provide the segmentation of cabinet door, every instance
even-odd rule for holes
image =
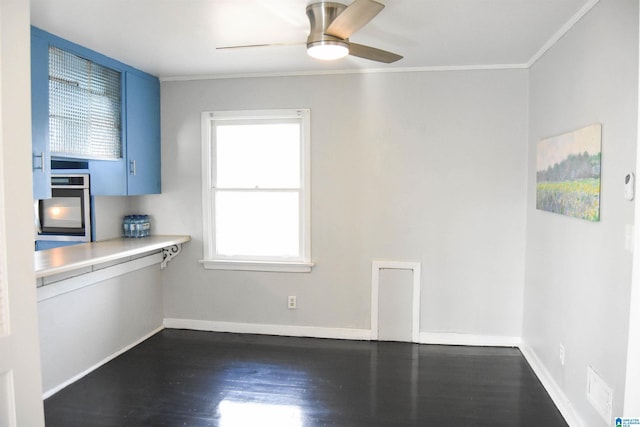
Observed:
[[[91,195],[98,196],[121,196],[126,195],[126,171],[124,158],[116,161],[98,160],[89,160],[90,188]]]
[[[48,41],[31,32],[31,80],[32,102],[32,149],[33,171],[33,193],[34,199],[46,199],[51,197],[50,177],[51,171],[49,144],[49,102]]]
[[[126,94],[125,98],[126,110],[126,126],[127,180],[127,187],[128,195],[155,194],[161,193],[160,119],[160,86],[157,78],[132,72],[126,72]]]
[[[126,143],[123,136],[122,154],[122,158],[117,160],[89,160],[90,190],[92,196],[122,196],[127,195],[126,160]],[[121,108],[121,120],[123,124],[126,121],[124,112]],[[121,85],[124,85],[124,78],[121,74]],[[121,90],[121,96],[125,97],[125,91]]]

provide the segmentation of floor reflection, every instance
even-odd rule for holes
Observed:
[[[287,427],[302,427],[304,418],[303,402],[309,398],[309,378],[305,372],[275,361],[271,363],[235,360],[223,367],[219,376],[219,387],[223,391],[222,398],[217,407],[217,416],[220,427],[270,426]]]
[[[437,346],[384,342],[366,342],[227,334],[172,330],[165,330],[45,401],[47,427],[179,426],[204,427],[258,426],[297,427],[344,426],[348,427],[461,425],[503,427],[566,427],[566,423],[517,349]]]
[[[230,427],[265,426],[272,425],[282,427],[303,427],[301,407],[290,405],[280,405],[241,401],[240,402],[225,399],[218,404],[219,427]]]

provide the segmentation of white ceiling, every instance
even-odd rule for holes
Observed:
[[[31,23],[35,26],[166,79],[211,76],[308,73],[333,71],[429,69],[433,67],[461,68],[522,67],[527,66],[599,0],[381,0],[387,7],[366,26],[350,38],[353,42],[368,45],[401,54],[405,58],[393,64],[383,64],[351,56],[334,62],[324,62],[307,57],[304,44],[225,50],[215,50],[220,46],[268,43],[301,43],[306,40],[309,25],[305,12],[306,5],[315,0],[31,0]],[[352,0],[340,0],[347,5]]]

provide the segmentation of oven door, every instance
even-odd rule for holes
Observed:
[[[36,210],[38,231],[36,239],[41,240],[66,241],[90,241],[90,237],[91,229],[90,225],[89,198],[88,190],[81,188],[52,188],[52,198],[37,201]]]

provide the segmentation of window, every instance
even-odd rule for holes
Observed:
[[[49,129],[51,155],[56,156],[90,159],[115,160],[122,158],[121,127],[121,76],[119,72],[95,63],[50,45],[49,52]]]
[[[309,116],[309,110],[263,110],[265,111],[207,112],[202,114],[203,201],[204,267],[212,269],[307,272],[312,268],[310,253]]]

